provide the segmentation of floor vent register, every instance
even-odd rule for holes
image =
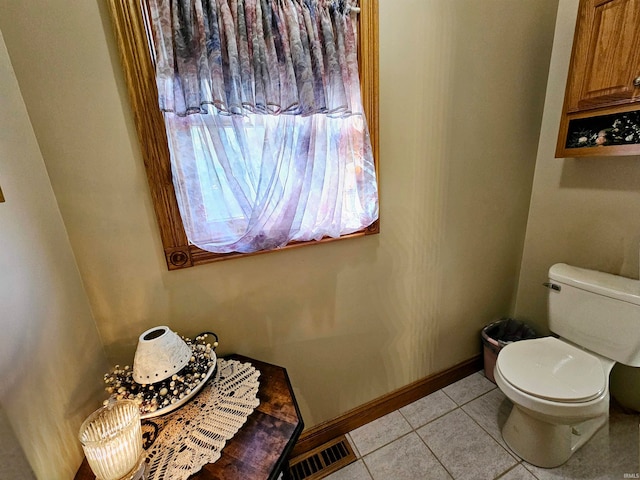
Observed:
[[[355,461],[356,457],[351,446],[345,436],[340,436],[318,447],[295,458],[290,461],[290,472],[292,480],[318,480],[323,478],[345,466]]]

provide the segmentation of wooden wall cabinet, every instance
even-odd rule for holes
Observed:
[[[579,8],[571,60],[556,152],[556,157],[598,156],[611,155],[640,155],[640,0],[581,0]]]

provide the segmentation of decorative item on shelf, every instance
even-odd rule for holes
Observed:
[[[218,336],[212,332],[203,332],[192,340],[178,335],[165,326],[159,326],[148,330],[140,335],[132,370],[128,365],[122,368],[118,364],[111,372],[104,374],[105,388],[111,399],[127,399],[136,401],[139,405],[141,418],[145,419],[165,414],[178,409],[194,397],[216,370],[217,362],[215,350],[218,345]],[[209,335],[216,341],[207,343]]]
[[[142,444],[141,418],[138,403],[129,399],[111,402],[92,413],[82,424],[79,433],[79,439],[90,467],[99,480],[137,480],[145,478],[145,465]]]
[[[594,147],[601,146],[640,144],[640,111],[633,111],[624,113],[616,114],[572,120],[569,126],[569,133],[566,145],[567,148]]]

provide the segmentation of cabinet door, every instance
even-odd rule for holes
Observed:
[[[579,27],[589,26],[588,31],[580,31],[576,40],[581,44],[582,58],[576,59],[577,63],[574,73],[583,73],[582,77],[577,83],[579,94],[572,110],[585,110],[599,107],[622,104],[640,100],[640,0],[588,0],[584,6],[582,23]]]

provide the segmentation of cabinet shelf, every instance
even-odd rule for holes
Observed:
[[[640,105],[628,105],[622,108],[613,107],[591,111],[566,114],[562,118],[559,138],[556,150],[556,158],[591,156],[611,156],[640,155]]]

